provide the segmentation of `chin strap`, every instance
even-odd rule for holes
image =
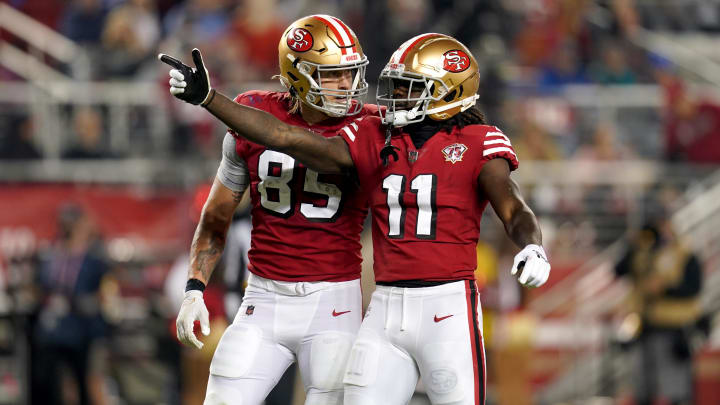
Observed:
[[[412,110],[398,110],[388,114],[393,114],[389,120],[394,127],[401,127],[417,121],[413,121],[422,113],[419,110],[423,103],[418,103]],[[422,118],[428,115],[448,110],[462,105],[461,112],[466,110],[474,105],[479,97],[479,95],[475,95],[443,106],[430,109],[424,111]]]
[[[457,107],[458,105],[462,105],[461,112],[466,110],[474,105],[479,97],[476,93],[475,95],[443,106],[427,110],[425,114],[432,114],[440,112]]]
[[[384,166],[388,166],[389,162],[389,156],[393,156],[395,162],[400,158],[395,150],[400,150],[399,148],[391,144],[391,128],[388,126],[386,130],[386,138],[385,143],[383,147],[380,152],[380,156],[382,160]]]
[[[462,104],[462,108],[460,108],[460,112],[464,111],[471,107],[475,105],[475,102],[481,97],[476,93],[474,96],[459,100],[453,103],[447,104],[441,107],[437,107],[429,109],[430,110],[425,111],[425,114],[433,114],[437,113],[454,108]]]

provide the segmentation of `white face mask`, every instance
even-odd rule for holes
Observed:
[[[449,91],[448,87],[441,81],[425,75],[405,73],[386,69],[381,73],[376,96],[378,105],[386,107],[384,113],[380,110],[381,117],[383,124],[398,127],[422,121],[427,115],[437,113],[461,106],[461,112],[473,106],[479,97],[477,94],[439,107],[428,109],[430,102],[441,100]],[[402,86],[407,89],[405,97],[397,97],[395,93],[395,86],[396,82],[401,82]],[[437,97],[432,97],[434,86],[438,86],[440,90]],[[423,89],[418,96],[418,89]]]
[[[368,62],[365,58],[359,62],[340,65],[322,65],[303,61],[298,64],[298,71],[310,82],[310,88],[306,96],[307,102],[311,107],[335,117],[355,115],[360,112],[363,106],[363,97],[368,93],[368,84],[365,79],[365,73]],[[349,89],[340,89],[336,87],[328,87],[323,84],[323,72],[349,71],[351,76]]]

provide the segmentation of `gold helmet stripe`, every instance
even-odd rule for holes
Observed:
[[[349,31],[341,22],[328,15],[314,15],[314,17],[321,21],[328,26],[335,35],[336,38],[338,39],[342,54],[345,55],[349,52],[347,47],[352,46],[353,53],[356,52],[354,43],[350,38]]]

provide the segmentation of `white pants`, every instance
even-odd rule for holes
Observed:
[[[343,404],[343,374],[351,348],[361,322],[362,300],[359,280],[343,282],[286,282],[270,280],[251,274],[242,304],[233,322],[225,331],[214,354],[210,369],[210,376],[205,401],[206,405],[226,404],[239,405],[256,405],[261,404],[289,366],[297,359],[307,396],[305,405]]]
[[[410,400],[420,376],[432,404],[483,405],[485,395],[485,367],[479,299],[474,281],[458,281],[433,287],[405,288],[378,286],[373,295],[352,351],[345,375],[345,405],[404,405]]]

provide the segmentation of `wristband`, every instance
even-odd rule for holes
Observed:
[[[213,100],[216,94],[216,93],[215,89],[210,89],[210,92],[206,98],[206,101],[202,102],[201,105],[203,107],[207,107]]]
[[[192,278],[188,280],[186,284],[185,291],[186,292],[193,290],[198,290],[202,293],[204,291],[206,287],[204,283],[196,278]]]

